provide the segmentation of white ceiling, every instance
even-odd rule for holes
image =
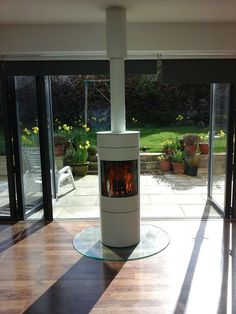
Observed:
[[[139,22],[143,23],[150,22],[182,22],[236,22],[236,0],[0,0],[0,24],[11,24],[20,23],[20,24],[35,23],[101,23],[105,22],[105,8],[109,6],[122,6],[127,8],[127,18],[128,22]]]

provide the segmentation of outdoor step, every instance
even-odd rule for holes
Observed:
[[[157,175],[162,175],[168,173],[172,173],[170,172],[164,172],[159,169],[153,170],[148,170],[144,169],[146,170],[141,170],[140,173],[142,174]]]
[[[94,170],[95,171],[96,170],[97,172],[98,166],[97,162],[91,162],[90,160],[89,165],[89,170],[92,170],[90,171]]]
[[[149,161],[157,161],[157,157],[163,154],[164,153],[140,153],[140,161],[144,161],[142,162]],[[89,161],[94,162],[98,161],[97,160],[97,156],[92,156],[94,157],[89,157]]]
[[[164,171],[160,170],[159,166],[159,162],[157,161],[157,157],[162,154],[160,153],[141,153],[140,156],[140,169],[141,173],[151,173],[160,174],[169,173]],[[215,174],[219,174],[224,173],[225,169],[223,160],[224,162],[225,155],[223,154],[216,155],[218,156],[215,156],[214,166],[214,170]],[[207,174],[208,172],[208,155],[201,155],[200,158],[200,162],[198,172],[199,176],[201,174]],[[95,161],[90,161],[89,164],[89,174],[97,174],[98,170],[97,169],[97,162]],[[92,159],[95,160],[97,159]]]
[[[149,161],[147,162],[152,161],[157,161],[157,157],[161,155],[163,155],[163,153],[140,153],[140,161],[142,162]]]
[[[141,162],[140,165],[141,170],[153,170],[157,169],[157,170],[159,169],[158,164],[158,162],[156,161],[150,161],[148,162]]]
[[[152,172],[156,171],[160,174],[159,164],[157,160],[157,157],[162,154],[160,153],[140,153],[140,159],[141,163],[140,164],[141,172],[147,172],[152,171]],[[225,154],[216,153],[218,154],[214,156],[214,173],[216,174],[220,174],[225,172]],[[200,162],[198,172],[200,174],[206,174],[208,170],[208,155],[200,155]],[[4,156],[0,156],[0,175],[6,175],[6,157]],[[97,174],[97,165],[96,158],[89,162],[89,173]],[[61,169],[63,166],[63,157],[56,157],[55,160],[58,169]]]

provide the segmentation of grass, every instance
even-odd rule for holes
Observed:
[[[209,129],[207,128],[192,126],[161,127],[159,128],[151,126],[145,126],[138,128],[136,130],[140,131],[140,146],[145,146],[149,147],[148,152],[161,152],[161,143],[169,138],[174,140],[186,134],[191,133],[197,134],[200,136],[206,137],[208,133]],[[215,147],[214,152],[225,152],[225,138],[217,138],[215,142]],[[89,139],[92,145],[96,145],[96,135],[94,131],[89,134]]]
[[[178,126],[180,127],[163,127],[157,128],[153,127],[147,128],[148,127],[143,127],[138,130],[140,130],[141,146],[145,146],[150,147],[149,152],[156,152],[161,151],[161,143],[166,140],[168,139],[172,139],[174,140],[188,133],[192,133],[197,134],[200,136],[206,136],[208,132],[208,128],[200,128],[189,126],[191,127],[182,126]]]
[[[143,126],[143,127],[135,129],[140,131],[140,146],[145,146],[149,147],[148,152],[161,152],[161,143],[167,139],[176,139],[188,133],[193,133],[197,134],[201,136],[206,136],[209,130],[206,128],[190,126],[168,127],[161,127],[159,128],[151,126]],[[225,152],[225,137],[215,139],[214,152]],[[88,134],[88,138],[92,145],[96,146],[96,134],[95,130],[91,130]],[[0,132],[0,154],[5,151],[4,143],[4,137],[2,132]]]

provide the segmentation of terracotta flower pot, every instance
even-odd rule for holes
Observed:
[[[164,171],[170,171],[171,169],[171,164],[170,160],[162,160],[158,161],[160,162],[160,169]]]
[[[55,145],[54,148],[55,156],[63,156],[64,154],[64,144],[60,145]]]
[[[177,163],[173,162],[171,163],[172,165],[173,173],[176,174],[184,174],[184,168],[185,170],[184,163]]]
[[[184,147],[184,149],[186,153],[191,155],[195,154],[197,149],[197,145],[194,144],[188,145],[185,144]]]
[[[70,146],[70,141],[66,140],[68,141],[65,141],[64,146],[64,154],[65,154],[67,150]]]
[[[208,143],[199,143],[199,147],[201,154],[208,154]]]

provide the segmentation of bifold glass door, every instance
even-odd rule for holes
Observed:
[[[51,127],[52,123],[51,96],[51,89],[50,78],[46,76],[5,76],[6,109],[5,116],[10,122],[7,128],[10,148],[7,153],[7,159],[13,174],[10,186],[15,188],[15,195],[11,194],[10,200],[14,200],[15,204],[15,219],[26,219],[36,212],[42,210],[35,219],[39,219],[52,220],[52,196],[55,191],[55,180],[54,157],[52,138],[52,131]],[[0,193],[6,193],[7,181],[2,183],[0,179]]]
[[[233,130],[230,129],[230,84],[224,83],[226,84],[212,84],[211,89],[212,94],[211,101],[210,135],[209,144],[210,142],[209,168],[208,198],[216,209],[221,212],[224,217],[230,217],[231,197],[232,164],[232,149],[233,143],[231,139]]]

